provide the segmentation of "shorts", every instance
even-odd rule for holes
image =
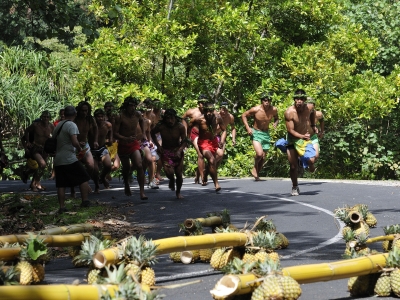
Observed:
[[[263,151],[268,151],[270,148],[270,141],[271,141],[269,132],[267,131],[262,131],[252,128],[253,135],[252,133],[251,139],[260,143],[262,147]]]
[[[183,150],[180,157],[178,157],[176,156],[176,152],[177,148],[175,149],[164,149],[163,152],[161,159],[163,163],[164,166],[174,168],[180,165],[184,157]]]
[[[55,166],[56,182],[56,186],[57,188],[78,186],[85,182],[89,181],[90,177],[83,165],[78,161],[74,162],[74,163],[66,165]]]
[[[198,139],[198,145],[200,150],[203,151],[209,151],[214,155],[219,147],[218,138],[216,137],[215,136],[213,140],[205,139]]]
[[[108,154],[109,154],[109,152],[105,145],[101,147],[100,147],[97,149],[92,149],[91,152],[94,159],[100,161],[102,160],[102,157]]]
[[[78,160],[81,160],[85,157],[87,153],[91,151],[91,149],[88,143],[86,142],[85,146],[83,147],[81,152],[77,152],[75,149],[76,156]]]
[[[318,145],[318,151],[320,150],[320,146],[318,136],[317,134],[313,134],[310,139],[311,139],[312,144],[314,145]]]
[[[111,160],[114,160],[117,154],[118,148],[118,142],[114,142],[111,146],[107,146],[108,151],[110,155]]]
[[[198,128],[194,127],[191,130],[190,134],[190,138],[192,142],[198,137],[199,137],[199,132]]]
[[[141,147],[138,141],[137,140],[133,140],[135,141],[125,144],[118,143],[118,154],[120,158],[126,157],[130,157],[135,151],[141,150]]]
[[[44,148],[45,147],[34,144],[33,144],[31,148],[29,149],[30,153],[30,158],[34,159],[34,155],[36,154],[40,154],[45,160],[48,156],[48,155],[44,150]]]

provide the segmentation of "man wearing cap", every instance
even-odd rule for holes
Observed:
[[[294,105],[290,106],[284,113],[287,131],[288,132],[287,139],[288,143],[287,150],[288,160],[290,164],[290,175],[292,183],[292,189],[291,196],[298,196],[300,192],[298,186],[298,159],[299,157],[304,166],[309,168],[312,173],[315,169],[314,165],[315,159],[315,150],[312,143],[312,136],[314,135],[316,127],[315,122],[315,115],[311,112],[306,103],[307,95],[303,89],[297,89],[294,94]]]
[[[183,197],[180,192],[183,182],[183,166],[184,154],[183,149],[187,148],[187,140],[186,129],[181,122],[174,109],[166,109],[163,115],[161,122],[157,123],[155,127],[151,131],[151,135],[154,142],[157,147],[157,150],[160,154],[165,173],[169,180],[169,187],[171,190],[175,190],[175,181],[176,183],[176,199],[182,199]],[[159,132],[163,141],[163,145],[159,144],[156,136]]]
[[[191,141],[198,155],[198,172],[196,171],[195,183],[199,183],[199,175],[202,180],[202,185],[206,185],[207,181],[205,177],[205,164],[203,156],[198,146],[199,129],[197,125],[193,125],[192,127],[188,126],[188,121],[201,117],[203,114],[203,104],[207,102],[209,98],[203,94],[198,97],[198,107],[187,110],[182,117],[182,123],[188,130],[187,134]]]
[[[147,139],[144,131],[142,114],[135,110],[140,101],[136,98],[129,96],[125,99],[121,109],[121,113],[115,117],[115,125],[113,129],[113,133],[115,137],[119,141],[118,146],[118,154],[121,160],[122,166],[122,171],[125,188],[125,195],[132,196],[129,184],[130,171],[131,167],[130,162],[132,162],[132,168],[137,170],[137,175],[140,191],[140,196],[141,200],[147,200],[148,198],[144,192],[144,174],[140,149],[140,144],[137,139],[136,132],[138,124],[142,130],[143,139]]]
[[[272,101],[272,93],[263,93],[260,98],[261,104],[251,108],[242,114],[242,120],[245,126],[247,133],[250,135],[256,154],[254,162],[254,166],[251,172],[252,175],[255,179],[255,181],[260,181],[259,175],[265,161],[265,156],[267,152],[270,148],[270,141],[269,126],[273,118],[274,120],[273,127],[276,128],[279,121],[277,108],[271,105]],[[251,129],[247,120],[248,117],[253,117],[254,119],[253,127]]]
[[[221,135],[221,140],[218,140],[216,134],[219,126],[221,131],[225,131],[226,129],[222,119],[219,114],[216,113],[214,105],[211,103],[205,103],[202,108],[203,112],[201,116],[192,119],[190,123],[190,127],[197,126],[199,129],[198,145],[201,155],[207,159],[208,163],[208,172],[212,178],[214,183],[216,192],[220,191],[221,188],[218,181],[217,172],[217,164],[218,156],[222,156],[222,150],[225,140],[226,135]]]

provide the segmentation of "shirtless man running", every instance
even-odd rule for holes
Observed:
[[[32,191],[40,191],[45,190],[45,187],[41,186],[40,181],[43,172],[47,165],[46,160],[47,162],[48,154],[44,150],[44,146],[45,142],[50,136],[54,129],[54,125],[48,121],[50,121],[50,114],[47,110],[42,112],[39,122],[33,122],[30,126],[26,128],[25,132],[26,146],[30,154],[31,158],[35,160],[38,164],[39,168],[34,174],[32,182],[30,186]],[[29,134],[33,132],[34,138],[33,144],[29,140]]]
[[[284,113],[288,137],[287,136],[288,143],[287,150],[288,160],[290,164],[290,175],[292,183],[292,189],[291,196],[298,196],[300,192],[298,186],[298,157],[302,156],[307,158],[308,167],[312,173],[315,169],[314,165],[315,161],[315,151],[311,139],[315,132],[315,117],[305,103],[307,98],[305,91],[302,89],[297,89],[294,94],[294,105],[290,106]],[[310,152],[310,156],[306,154]]]
[[[215,106],[211,103],[205,103],[202,110],[203,110],[204,114],[196,118],[193,118],[190,123],[190,129],[194,126],[199,127],[198,145],[200,154],[206,158],[208,162],[208,171],[212,178],[214,183],[216,192],[221,190],[218,180],[217,171],[217,156],[222,155],[222,149],[225,142],[223,134],[220,141],[216,135],[216,133],[219,126],[221,131],[225,131],[225,126],[222,119],[219,114],[215,113]]]
[[[203,104],[208,101],[208,97],[205,95],[200,95],[198,99],[198,107],[187,110],[182,117],[182,121],[183,125],[187,128],[188,132],[187,134],[191,141],[198,155],[198,171],[196,171],[195,183],[199,183],[199,177],[201,177],[203,186],[207,185],[207,180],[205,176],[205,165],[204,158],[198,146],[199,129],[197,124],[190,127],[187,122],[200,117],[203,115]]]
[[[279,122],[278,113],[276,107],[272,106],[272,93],[263,93],[260,99],[261,104],[251,108],[242,114],[242,120],[245,126],[247,133],[250,135],[256,154],[254,161],[254,166],[251,172],[252,175],[255,179],[255,181],[260,181],[259,175],[265,161],[265,156],[267,152],[270,148],[270,141],[269,126],[273,118],[274,120],[273,127],[276,128]],[[249,117],[254,117],[253,128],[250,128],[247,119]]]
[[[118,147],[118,154],[121,160],[123,177],[125,188],[125,195],[130,196],[132,195],[129,184],[129,178],[131,166],[131,162],[133,168],[137,170],[137,175],[140,191],[140,196],[141,200],[147,200],[148,198],[144,192],[144,175],[139,141],[137,139],[136,132],[138,124],[139,124],[142,130],[143,139],[146,139],[143,124],[143,117],[136,109],[136,108],[140,101],[136,98],[130,96],[125,99],[120,114],[115,117],[115,125],[113,131],[115,138],[119,140]]]
[[[167,109],[164,113],[162,121],[157,124],[151,131],[151,135],[160,155],[166,175],[169,179],[169,187],[171,190],[175,190],[175,175],[176,177],[176,199],[182,199],[183,197],[180,192],[183,182],[183,168],[184,154],[183,150],[187,145],[187,141],[186,128],[178,121],[179,119],[174,109]],[[156,136],[159,132],[163,141],[164,141],[162,145],[159,144]]]
[[[222,102],[220,106],[219,113],[222,119],[226,129],[227,129],[229,125],[231,129],[232,142],[232,146],[235,146],[236,142],[236,130],[234,121],[234,117],[228,110],[228,105],[226,102]],[[226,145],[227,131],[228,130],[222,131],[222,133],[224,137],[224,139],[225,143],[224,143],[222,151],[222,155],[218,157],[217,166],[218,168],[220,164],[221,164]],[[218,128],[217,133],[219,135],[221,131],[220,128]]]
[[[109,147],[112,143],[113,135],[112,128],[112,124],[105,120],[105,113],[103,109],[95,109],[94,115],[98,129],[98,142],[100,146],[96,149],[90,149],[94,160],[94,176],[99,178],[99,183],[102,183],[106,189],[109,189],[110,187],[109,183],[106,177],[111,171],[111,159],[107,148],[107,144]],[[100,176],[99,173],[99,166],[100,162],[103,166]],[[108,143],[106,141],[107,137],[109,137]],[[95,192],[99,192],[97,189]]]
[[[98,141],[98,129],[97,124],[91,113],[91,105],[86,101],[80,101],[76,109],[77,111],[77,115],[73,122],[78,126],[79,133],[77,137],[82,149],[86,151],[77,152],[77,158],[85,165],[88,172],[95,184],[95,192],[99,194],[99,179],[94,173],[94,162],[92,154],[90,150],[89,141],[90,139],[90,144],[92,144],[94,149],[98,149],[99,146]],[[71,196],[75,198],[75,192],[72,186],[71,191]]]

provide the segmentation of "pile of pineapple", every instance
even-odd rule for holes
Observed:
[[[385,236],[393,235],[394,237],[394,239],[393,240],[389,240],[383,241],[382,246],[383,250],[386,252],[390,251],[393,247],[398,246],[396,247],[400,248],[400,225],[398,224],[393,225],[386,226],[383,228]]]
[[[227,264],[222,270],[226,274],[246,274],[251,273],[256,275],[259,278],[251,284],[258,286],[252,291],[251,300],[277,299],[286,300],[296,300],[302,295],[301,287],[292,277],[283,275],[280,265],[280,262],[271,259],[267,259],[262,262],[245,262],[239,258],[235,258]],[[214,299],[220,299],[218,292],[218,282],[212,293]]]
[[[351,207],[347,206],[341,208],[337,208],[334,212],[335,216],[339,219],[344,222],[346,226],[343,228],[342,233],[344,237],[347,230],[352,230],[356,232],[354,233],[358,236],[362,233],[369,235],[370,231],[370,227],[376,227],[377,223],[377,219],[369,210],[367,205],[363,204],[358,204]],[[354,216],[356,216],[357,221],[354,221]]]
[[[369,296],[373,294],[377,296],[387,297],[393,295],[400,297],[400,248],[394,247],[389,253],[387,258],[386,267],[382,269],[380,273],[374,274],[364,275],[355,277],[351,277],[348,281],[348,289],[351,295],[355,297]]]
[[[274,250],[286,248],[289,244],[288,239],[281,233],[276,231],[276,227],[272,220],[266,220],[265,217],[260,217],[256,222],[252,230],[248,232],[249,236],[249,239],[245,247],[224,247],[216,249],[213,254],[210,261],[211,266],[215,269],[218,270],[222,269],[227,263],[237,257],[241,259],[246,263],[263,262],[270,259],[276,262],[280,261],[279,254]],[[226,232],[230,232],[228,228],[223,231]]]
[[[16,282],[22,285],[38,284],[44,280],[45,274],[44,264],[48,261],[47,251],[48,252],[47,247],[40,238],[41,237],[30,235],[22,245],[16,243],[11,245],[7,244],[3,245],[3,248],[7,248],[20,247],[21,250],[19,255],[15,261],[7,262],[7,264],[1,261],[2,269],[2,276],[7,284],[16,280]]]

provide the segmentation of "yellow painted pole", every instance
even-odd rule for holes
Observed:
[[[0,289],[0,299],[25,300],[90,300],[99,300],[102,294],[108,290],[113,297],[119,286],[111,285],[107,286],[85,285],[30,285],[28,286],[2,286]]]
[[[153,242],[157,247],[157,255],[173,252],[180,252],[188,250],[197,250],[216,247],[241,246],[245,245],[247,241],[247,235],[244,233],[235,232],[233,233],[226,233],[208,234],[196,236],[181,236],[155,240]],[[109,248],[98,252],[94,255],[93,260],[94,265],[98,268],[102,268],[105,266],[115,264],[119,261],[118,254],[118,248]]]
[[[330,263],[315,264],[287,267],[282,269],[283,274],[290,276],[300,284],[334,280],[370,274],[379,272],[381,268],[386,266],[386,259],[389,254],[378,254],[374,255],[338,261]],[[246,294],[251,292],[259,285],[254,281],[258,278],[252,274],[244,274],[242,275],[228,275],[224,276],[219,280],[214,289],[210,291],[212,295],[214,295],[216,299],[224,299],[236,295]]]
[[[68,234],[86,232],[93,230],[93,225],[88,223],[83,223],[81,224],[74,224],[66,226],[57,227],[46,229],[35,233],[45,235],[53,235]]]
[[[369,238],[366,242],[367,243],[372,243],[382,241],[393,241],[395,237],[395,235],[384,235],[386,236],[381,236],[373,238]]]
[[[196,226],[195,224],[197,220],[203,227],[210,227],[222,225],[222,218],[218,216],[212,216],[214,217],[201,218],[191,219],[187,219],[184,221],[184,225],[186,229],[190,231],[194,231]]]
[[[12,247],[8,248],[0,248],[0,261],[11,261],[15,259],[19,256],[21,249],[20,247]]]

